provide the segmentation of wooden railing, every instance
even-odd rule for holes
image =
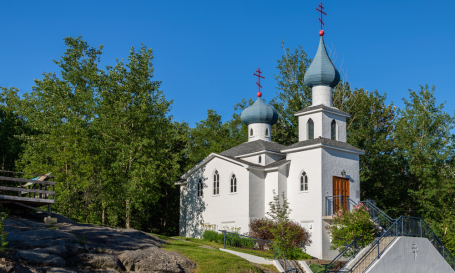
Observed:
[[[48,205],[48,212],[50,212],[50,205],[55,202],[55,181],[44,181],[44,179],[54,179],[54,177],[41,174],[33,174],[16,172],[0,170],[0,203],[9,204],[16,204],[21,206],[35,209],[40,206]],[[35,180],[23,177],[32,177],[37,176],[40,178]]]

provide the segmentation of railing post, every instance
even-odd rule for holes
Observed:
[[[224,238],[224,249],[226,249],[226,230],[223,230]]]
[[[355,258],[355,244],[356,244],[354,241],[353,248],[353,258]]]
[[[401,222],[402,224],[401,227],[402,225],[401,236],[403,236],[403,226],[404,222],[402,217]]]
[[[420,237],[422,237],[422,219],[420,219]]]
[[[329,265],[325,264],[325,273],[328,273],[327,268],[327,266]]]

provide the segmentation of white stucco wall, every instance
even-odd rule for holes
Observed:
[[[431,272],[445,273],[454,272],[442,256],[430,242],[427,238],[406,237],[398,237],[383,254],[380,259],[376,260],[366,272],[369,273],[381,273],[385,272],[390,273],[433,273]],[[413,247],[417,249],[415,254]]]
[[[242,166],[215,157],[191,175],[187,180],[187,185],[182,187],[181,196],[180,235],[187,237],[199,237],[202,223],[217,224],[219,229],[223,223],[230,222],[232,226],[241,227],[241,232],[247,232],[249,221],[249,173],[247,169]],[[218,169],[220,180],[220,195],[213,195],[213,172]],[[235,174],[237,178],[237,193],[230,193],[230,179],[232,174]],[[197,180],[202,179],[204,183],[204,197],[197,197]]]
[[[263,218],[265,214],[265,185],[264,181],[265,177],[265,172],[259,171],[250,170],[249,177],[249,214],[250,220],[261,218]],[[249,230],[243,230],[242,228],[242,232],[248,232]]]
[[[281,154],[269,152],[264,151],[264,152],[259,153],[255,153],[250,156],[238,156],[237,158],[256,164],[258,164],[264,166],[275,162],[284,158],[285,158],[285,154]],[[259,156],[261,156],[261,163],[259,163]]]
[[[321,176],[322,170],[321,159],[321,148],[314,149],[291,153],[287,154],[287,160],[291,160],[289,167],[289,175],[287,181],[287,191],[288,201],[290,202],[292,211],[289,217],[305,226],[313,225],[313,229],[310,231],[311,235],[312,244],[306,247],[305,251],[310,255],[320,258],[322,257],[321,239],[322,221],[322,197]],[[304,170],[308,177],[308,192],[300,192],[300,175]]]
[[[328,86],[313,86],[312,89],[312,105],[318,105],[322,104],[328,106],[332,106],[332,88]]]
[[[359,163],[359,155],[342,151],[325,148],[323,148],[321,152],[322,176],[322,195],[321,204],[323,211],[321,212],[325,213],[327,203],[325,196],[333,196],[333,176],[341,177],[341,173],[344,169],[346,172],[345,178],[349,178],[349,193],[352,200],[357,203],[360,201],[360,195],[356,195],[360,192]],[[322,239],[322,258],[329,260],[335,258],[338,253],[337,251],[330,250],[331,243],[330,238],[324,227],[330,223],[323,220],[322,223],[323,226],[321,230],[323,236]]]
[[[248,141],[262,140],[267,141],[271,141],[271,126],[270,124],[262,123],[254,123],[249,125],[248,126]],[[251,128],[253,131],[253,135],[251,135]],[[266,135],[266,128],[268,131],[268,135]]]
[[[299,141],[308,140],[307,123],[310,118],[314,121],[314,138],[320,137],[331,139],[331,126],[332,120],[335,120],[337,124],[337,140],[339,141],[346,142],[346,117],[327,111],[323,109],[319,109],[315,112],[311,112],[299,116]]]
[[[273,201],[273,191],[275,191],[275,194],[280,194],[280,190],[283,190],[279,188],[278,175],[278,171],[276,170],[277,171],[273,171],[267,172],[265,174],[265,183],[264,181],[265,189],[265,196],[264,200],[265,212],[266,213],[270,211],[270,208],[269,203]]]

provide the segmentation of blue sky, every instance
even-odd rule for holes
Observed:
[[[213,109],[223,116],[223,120],[228,120],[234,111],[232,106],[243,98],[254,98],[257,91],[256,80],[252,73],[260,66],[266,79],[262,80],[263,96],[268,102],[275,95],[276,89],[277,60],[284,54],[279,44],[284,40],[285,46],[294,49],[300,44],[312,59],[318,46],[319,15],[315,8],[321,1],[243,1],[2,1],[0,7],[2,14],[0,18],[0,86],[17,87],[23,92],[30,92],[35,79],[41,79],[43,72],[59,71],[52,59],[59,59],[65,49],[63,37],[80,35],[92,46],[104,45],[102,65],[115,65],[115,58],[127,58],[131,46],[138,47],[143,43],[154,50],[155,80],[160,80],[166,97],[174,101],[171,113],[176,121],[186,121],[192,126],[197,122],[206,118],[207,108]],[[453,115],[455,108],[455,95],[452,87],[455,58],[455,20],[452,13],[455,8],[455,1],[330,1],[323,2],[328,14],[324,19],[325,40],[327,47],[336,49],[337,57],[334,63],[338,67],[342,66],[352,86],[387,93],[388,103],[392,101],[399,107],[403,105],[401,98],[408,96],[408,89],[419,90],[419,84],[435,85],[438,102],[448,101],[444,110]]]

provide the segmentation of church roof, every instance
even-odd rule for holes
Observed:
[[[284,152],[293,149],[308,146],[319,144],[327,145],[349,150],[364,154],[364,151],[351,145],[347,143],[335,140],[333,140],[326,138],[316,138],[314,139],[300,141],[289,146],[284,149],[280,150]]]
[[[299,116],[301,114],[312,111],[321,109],[330,111],[338,113],[344,115],[350,116],[349,114],[335,107],[331,107],[321,104],[313,106],[306,107],[306,108],[299,111],[294,114],[295,116]]]
[[[241,114],[241,118],[243,122],[247,125],[254,123],[266,123],[272,125],[276,123],[278,119],[278,115],[276,111],[271,107],[265,104],[259,96],[255,103],[251,106],[243,110]]]
[[[221,152],[220,155],[232,157],[266,150],[281,153],[279,152],[287,147],[285,146],[274,142],[261,140],[255,140],[257,141],[252,141],[243,143],[225,151]]]
[[[265,165],[255,164],[257,163],[252,163],[248,161],[233,157],[229,156],[228,157],[228,158],[246,164],[250,166],[253,166],[258,168],[262,168],[266,169],[267,168],[271,168],[278,167],[288,162],[290,162],[290,160],[286,160],[285,158],[272,163],[264,166]]]
[[[307,71],[305,73],[304,78],[304,82],[307,86],[311,87],[320,85],[325,86],[335,87],[340,80],[340,75],[338,71],[333,64],[328,54],[327,53],[323,38],[321,35],[319,46],[316,55]]]

